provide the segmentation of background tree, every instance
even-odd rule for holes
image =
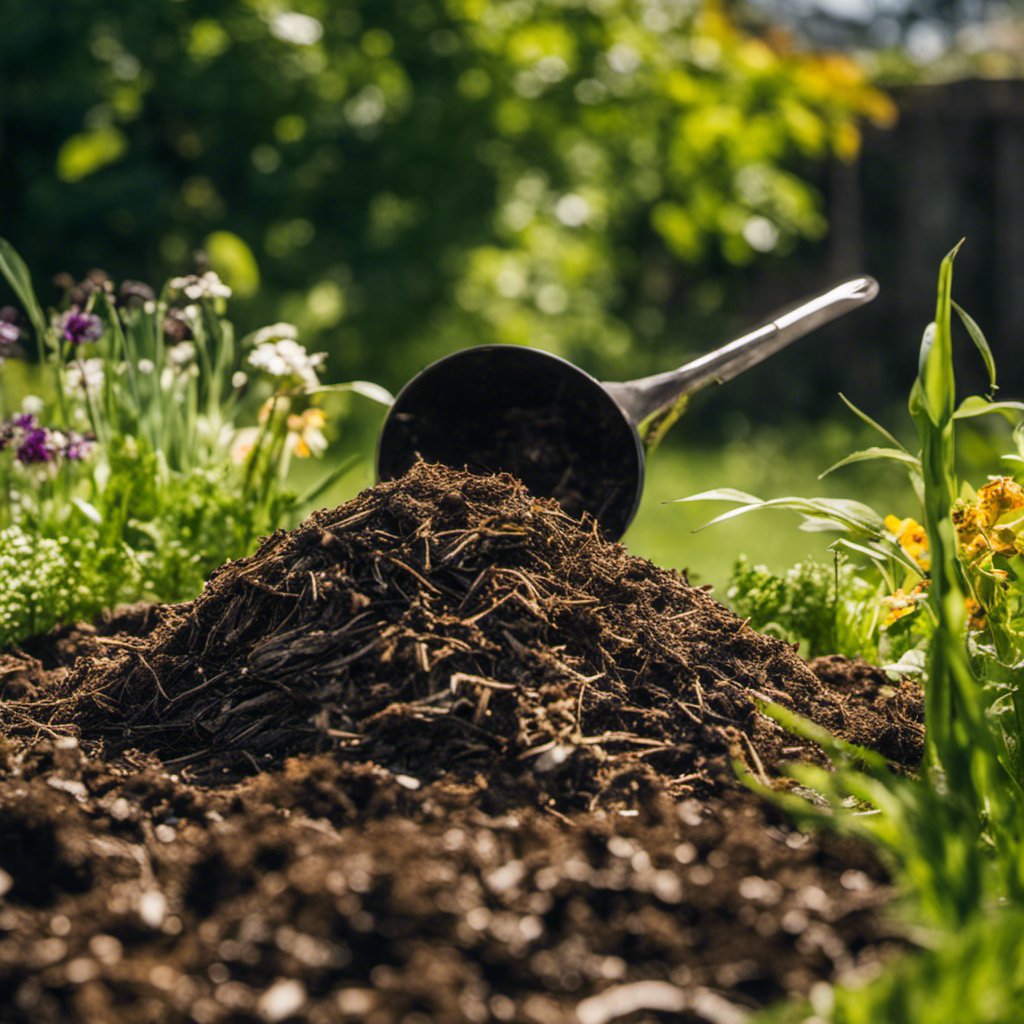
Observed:
[[[0,143],[4,170],[0,223],[38,274],[101,265],[116,277],[160,278],[187,269],[199,248],[248,304],[243,321],[294,320],[312,348],[329,348],[338,375],[374,374],[392,386],[439,353],[472,342],[528,342],[561,352],[599,372],[642,371],[656,345],[661,367],[675,348],[664,339],[698,318],[709,324],[726,301],[731,269],[783,255],[826,230],[819,199],[808,179],[828,156],[854,157],[861,117],[888,122],[892,106],[846,58],[806,53],[736,30],[712,0],[296,0],[289,9],[265,0],[75,2],[7,0],[0,17],[6,48]]]

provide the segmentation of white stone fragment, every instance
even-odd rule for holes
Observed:
[[[491,891],[500,894],[518,885],[527,872],[525,866],[521,860],[513,860],[491,872],[485,877],[485,883]]]
[[[303,983],[295,979],[279,979],[260,995],[256,1003],[256,1011],[260,1018],[270,1024],[285,1020],[299,1011],[306,1001],[307,995]]]
[[[576,1007],[577,1024],[603,1024],[639,1011],[658,1011],[670,1013],[681,1013],[688,1010],[695,1012],[711,1024],[743,1024],[750,1019],[750,1013],[709,990],[702,988],[683,989],[664,981],[646,980],[612,987],[596,995],[582,1000]]]
[[[140,896],[138,906],[138,913],[141,920],[145,925],[153,929],[159,929],[162,925],[166,916],[167,904],[164,894],[158,889],[149,889]]]

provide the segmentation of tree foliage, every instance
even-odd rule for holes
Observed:
[[[481,342],[528,342],[561,352],[597,370],[618,364],[630,345],[659,338],[680,288],[706,314],[723,301],[714,276],[719,269],[782,253],[826,229],[810,171],[831,154],[847,160],[856,152],[860,119],[888,120],[892,108],[847,58],[795,51],[738,31],[713,0],[297,0],[288,9],[270,0],[125,0],[113,6],[96,0],[7,0],[0,15],[7,51],[0,133],[4,174],[0,213],[5,232],[38,273],[100,265],[116,276],[157,279],[186,270],[199,247],[251,306],[253,321],[282,318],[297,322],[316,347],[330,347],[339,372],[377,372],[393,383],[444,350]]]

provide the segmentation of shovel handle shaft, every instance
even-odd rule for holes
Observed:
[[[604,383],[604,387],[636,427],[677,406],[684,397],[713,382],[723,383],[752,367],[804,335],[875,298],[878,292],[878,283],[869,276],[860,276],[846,281],[817,296],[775,316],[769,323],[675,370],[627,382]]]

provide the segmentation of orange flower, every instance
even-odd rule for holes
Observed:
[[[901,618],[914,612],[917,608],[926,598],[925,591],[929,581],[923,579],[907,593],[901,588],[897,588],[893,595],[882,598],[882,603],[889,606],[891,610],[882,623],[883,628],[890,626]]]
[[[1010,477],[999,477],[980,487],[975,501],[982,527],[992,528],[1003,513],[1024,507],[1024,489]]]
[[[987,624],[985,610],[977,601],[968,596],[965,603],[968,614],[967,623],[967,629],[970,631],[979,631],[985,629]]]
[[[298,415],[288,415],[287,422],[290,442],[294,447],[295,456],[305,458],[314,454],[318,456],[326,450],[328,443],[321,430],[327,421],[322,409],[310,407]]]
[[[1015,531],[1008,526],[997,526],[998,520],[1006,513],[1024,507],[1024,489],[1010,477],[999,477],[980,488],[973,503],[958,499],[953,509],[952,516],[963,555],[968,562],[976,562],[988,555],[997,554],[1011,558],[1021,550],[1021,543]]]
[[[895,537],[898,543],[923,571],[927,571],[930,567],[930,552],[927,535],[923,527],[912,518],[900,520],[895,515],[888,515],[885,519],[885,526]]]

